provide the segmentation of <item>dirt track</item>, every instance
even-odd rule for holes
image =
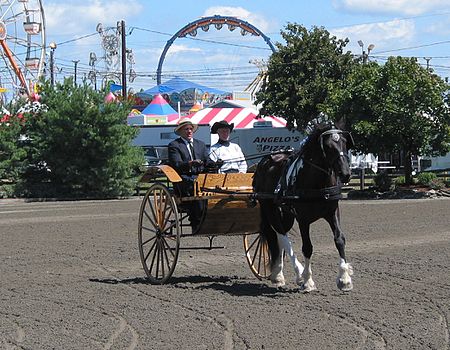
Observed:
[[[329,229],[321,222],[311,227],[314,247],[313,271],[319,292],[301,294],[293,281],[292,268],[287,269],[288,284],[284,289],[277,289],[254,278],[244,259],[241,237],[217,237],[215,245],[225,245],[226,249],[207,251],[182,251],[171,284],[156,286],[146,283],[137,248],[136,228],[140,199],[119,201],[26,203],[14,200],[0,200],[0,349],[295,349],[449,349],[450,293],[450,199],[373,201],[341,201],[342,224],[347,236],[347,255],[355,270],[353,292],[345,294],[338,291],[335,284],[338,258]],[[198,242],[186,238],[182,245],[208,244],[207,238]],[[300,252],[299,237],[293,237],[296,251]]]

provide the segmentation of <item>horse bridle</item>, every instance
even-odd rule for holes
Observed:
[[[324,159],[326,159],[326,155],[324,147],[324,136],[331,135],[332,139],[335,143],[339,141],[342,134],[346,134],[346,135],[351,141],[353,140],[351,134],[348,132],[340,130],[341,129],[332,128],[332,129],[324,131],[324,132],[320,134],[320,145]],[[313,167],[323,172],[329,176],[330,172],[309,160],[308,159],[304,159],[305,161]],[[342,151],[340,151],[339,156],[340,157],[347,157],[347,155]]]

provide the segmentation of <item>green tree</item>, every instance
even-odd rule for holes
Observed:
[[[439,77],[420,65],[415,58],[390,57],[384,65],[370,64],[357,67],[347,81],[344,90],[334,92],[328,109],[333,114],[343,114],[350,121],[361,151],[375,153],[386,152],[390,153],[401,151],[405,158],[405,184],[412,184],[412,166],[411,161],[413,155],[426,155],[430,156],[443,155],[450,150],[449,85]]]
[[[143,155],[141,150],[130,145],[137,131],[126,124],[126,117],[130,107],[125,103],[104,103],[104,92],[97,92],[85,84],[74,87],[72,79],[67,79],[53,88],[48,83],[44,83],[40,101],[46,106],[47,110],[38,112],[35,117],[27,121],[27,139],[26,148],[30,165],[24,177],[23,188],[24,194],[28,196],[41,196],[107,198],[131,195],[136,185],[136,171],[143,162]]]
[[[11,105],[8,112],[5,108],[0,116],[0,197],[10,197],[15,191],[15,184],[22,174],[26,166],[25,160],[26,158],[26,153],[20,144],[25,122],[23,114],[16,114],[17,110],[10,110],[15,107]]]
[[[262,103],[261,114],[266,115],[274,114],[286,118],[289,127],[304,130],[308,123],[324,111],[324,107],[330,97],[330,93],[343,85],[355,62],[350,52],[344,53],[344,49],[349,40],[337,39],[323,28],[314,27],[309,31],[301,25],[289,23],[281,34],[286,44],[276,44],[278,50],[272,54],[268,63],[267,78],[257,96],[257,103]]]

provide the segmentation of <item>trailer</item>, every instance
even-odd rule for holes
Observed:
[[[283,149],[293,148],[294,149],[298,148],[300,141],[304,139],[305,135],[296,130],[292,130],[282,127],[273,127],[269,124],[259,122],[255,122],[253,128],[241,129],[235,129],[231,132],[230,141],[239,144],[247,160],[248,168],[257,164],[263,155]],[[145,151],[145,156],[147,165],[158,165],[163,163],[167,160],[168,154],[167,147],[170,142],[178,137],[173,131],[175,125],[140,125],[132,127],[137,127],[141,130],[138,135],[133,141],[133,145],[143,147]],[[196,132],[194,137],[204,142],[208,147],[218,141],[218,134],[210,134],[210,124],[200,124]]]
[[[296,130],[290,130],[284,127],[273,127],[269,124],[254,122],[254,128],[240,129],[233,129],[230,135],[230,141],[239,145],[241,148],[246,158],[248,167],[250,168],[258,163],[262,156],[274,152],[281,150],[285,150],[290,148],[295,149],[299,147],[299,143],[306,137],[305,135]],[[217,143],[218,135],[211,135],[211,144]]]

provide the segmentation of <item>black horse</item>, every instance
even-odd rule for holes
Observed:
[[[348,150],[354,145],[350,134],[342,129],[341,123],[323,123],[316,125],[298,152],[288,157],[281,154],[267,156],[258,163],[253,182],[254,191],[258,194],[261,212],[261,233],[267,241],[271,258],[271,281],[279,286],[284,285],[283,264],[283,251],[289,256],[296,272],[296,282],[304,292],[308,292],[317,289],[312,278],[311,263],[313,248],[310,237],[310,224],[323,217],[329,224],[334,235],[334,241],[340,257],[337,285],[340,290],[348,291],[353,288],[351,277],[353,271],[345,256],[345,238],[340,226],[340,221],[338,201],[341,197],[341,184],[349,181],[351,175],[348,156]],[[305,268],[299,263],[292,249],[287,233],[292,227],[296,218],[298,223],[302,239],[302,250],[305,260]]]

